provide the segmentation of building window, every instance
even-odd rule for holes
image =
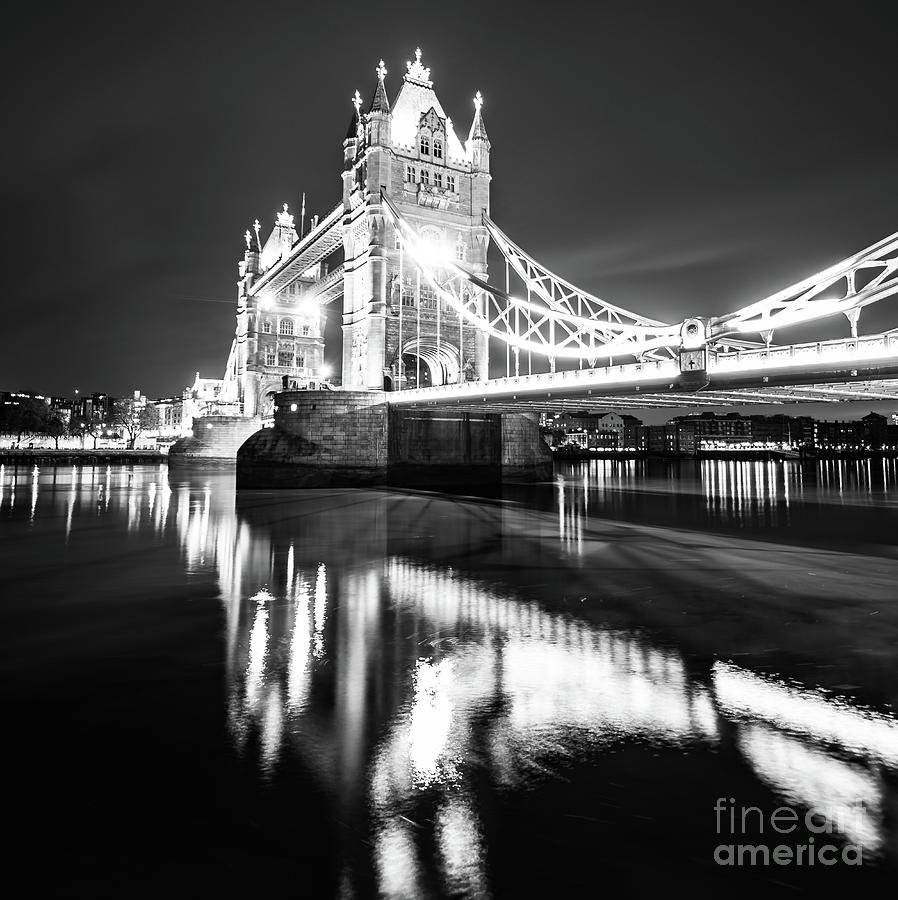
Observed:
[[[436,291],[430,287],[422,285],[420,289],[420,300],[421,308],[435,310],[437,306],[437,298]]]
[[[430,175],[429,171],[425,169],[426,170],[422,170],[422,183],[426,185],[430,185]]]
[[[442,183],[442,174],[439,172],[434,172],[434,185],[438,188],[442,189],[443,184]]]
[[[283,335],[294,335],[294,324],[292,319],[284,319],[280,321],[279,329],[279,333]]]
[[[465,261],[466,257],[466,247],[459,237],[459,239],[455,246],[455,256],[458,261]]]
[[[456,180],[454,175],[447,174],[446,181],[446,187],[448,191],[455,192],[456,188]]]
[[[268,334],[272,334],[272,325],[271,321],[266,319],[263,323],[263,333]]]
[[[280,350],[278,353],[278,366],[283,367],[293,367],[293,354],[292,350]]]
[[[434,139],[433,148],[433,157],[436,159],[443,159],[443,145],[442,141],[438,139]]]
[[[276,362],[276,355],[273,346],[265,349],[265,365],[270,366],[274,366]]]
[[[402,286],[402,293],[401,302],[403,307],[415,307],[415,290],[414,286],[410,284],[407,284]]]
[[[299,368],[305,368],[305,360],[304,356],[296,356],[296,366]]]
[[[415,183],[417,181],[416,170],[414,166],[408,165],[406,172],[406,181],[411,183]]]
[[[301,334],[302,332],[302,336],[309,336],[311,333],[311,329],[309,325],[304,325],[303,324]]]
[[[430,141],[429,137],[422,135],[420,141],[420,153],[423,155],[430,155]]]

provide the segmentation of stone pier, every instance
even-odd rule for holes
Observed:
[[[259,430],[240,447],[237,457],[237,488],[312,487],[389,485],[441,490],[481,489],[498,486],[504,478],[537,480],[551,477],[552,460],[550,451],[539,436],[537,423],[531,417],[462,410],[424,410],[390,407],[385,393],[373,391],[288,391],[277,394],[274,428]]]
[[[232,463],[236,462],[238,448],[253,434],[262,427],[261,417],[251,417],[217,416],[213,415],[195,419],[193,425],[193,435],[179,440],[172,444],[168,455],[169,465],[205,463]]]

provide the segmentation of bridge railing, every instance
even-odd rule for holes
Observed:
[[[772,346],[768,348],[710,353],[709,372],[723,373],[772,368],[803,366],[811,364],[846,364],[898,357],[898,333],[891,333],[783,346]]]
[[[451,399],[474,399],[478,396],[487,397],[491,394],[514,394],[516,388],[525,393],[543,388],[548,391],[600,381],[604,384],[625,383],[641,380],[672,380],[680,374],[677,361],[668,359],[592,368],[565,370],[553,372],[495,378],[484,381],[473,381],[420,388],[405,389],[391,393],[387,398],[390,403],[421,402]]]

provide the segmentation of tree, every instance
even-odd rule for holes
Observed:
[[[117,400],[113,407],[110,422],[113,426],[120,428],[128,435],[129,449],[134,449],[138,437],[142,432],[158,427],[158,412],[155,407],[132,399]]]
[[[68,433],[68,424],[65,418],[59,410],[50,410],[45,425],[45,433],[54,440],[56,450],[59,450],[59,442],[60,438]]]
[[[93,417],[89,418],[73,413],[68,423],[68,430],[69,434],[81,440],[83,450],[87,436],[93,437],[93,449],[96,450],[97,446],[97,440],[101,435],[105,425],[98,417]]]
[[[46,425],[49,415],[49,407],[45,402],[25,396],[18,396],[14,402],[4,407],[4,411],[2,430],[16,435],[18,445],[27,437],[45,433]]]

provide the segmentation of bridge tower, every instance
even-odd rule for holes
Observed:
[[[257,294],[253,289],[263,277],[277,271],[289,272],[286,262],[298,239],[293,216],[285,203],[282,210],[276,214],[273,228],[264,243],[260,239],[258,219],[255,224],[255,237],[247,230],[244,257],[238,264],[238,280],[237,323],[234,342],[226,371],[224,391],[236,401],[244,416],[270,416],[273,411],[273,396],[286,385],[294,388],[318,378],[323,366],[324,348],[324,324],[322,310],[318,304],[304,300],[304,292],[321,274],[321,265],[315,265],[300,273],[282,274],[277,282]]]
[[[344,224],[343,387],[358,390],[384,390],[486,379],[488,375],[488,342],[485,334],[463,322],[440,301],[419,276],[412,260],[401,251],[397,237],[385,214],[381,197],[387,197],[433,250],[435,259],[451,258],[485,281],[487,277],[488,234],[481,217],[489,211],[490,145],[483,119],[479,91],[474,101],[475,109],[467,140],[461,143],[434,90],[429,68],[424,66],[418,49],[390,106],[385,83],[387,71],[381,60],[373,98],[366,110],[357,91],[354,100],[355,109],[344,142],[343,198]]]

